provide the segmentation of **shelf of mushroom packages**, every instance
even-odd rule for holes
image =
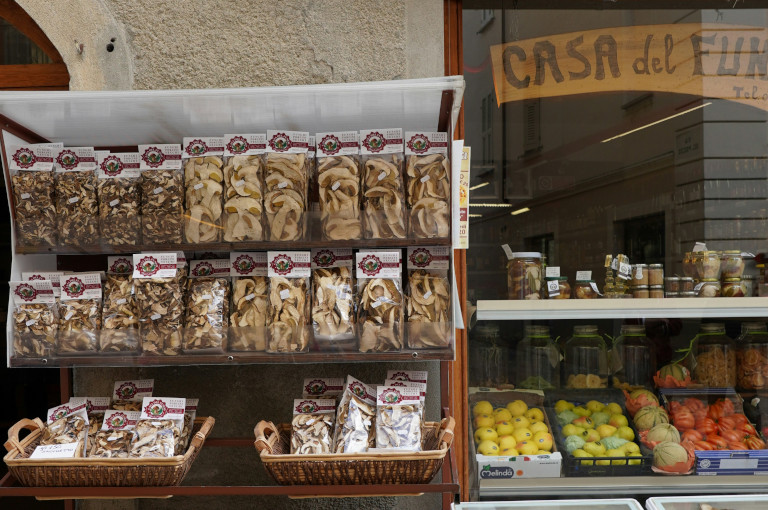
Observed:
[[[208,121],[181,116],[176,127],[189,133],[234,132],[241,134],[176,137],[180,143],[141,143],[148,119],[135,117],[137,107],[155,105],[161,110],[184,104],[185,97],[169,93],[45,94],[40,102],[21,104],[11,95],[0,100],[5,129],[0,132],[12,219],[14,251],[7,328],[9,366],[123,366],[284,362],[454,360],[454,316],[458,311],[451,247],[458,217],[458,166],[449,155],[461,145],[448,143],[464,87],[460,77],[427,80],[216,91],[183,91],[185,95],[226,108],[249,105],[255,116],[214,116]],[[275,122],[277,103],[287,110],[298,108],[287,97],[325,112],[325,101],[344,103],[344,108],[325,113],[327,123],[307,115],[308,131],[260,129]],[[387,111],[382,121],[405,125],[414,122],[413,102],[422,102],[420,125],[432,125],[445,131],[410,131],[406,128],[359,129],[372,112]],[[39,123],[32,111],[47,103],[67,107],[74,131]],[[127,116],[125,130],[106,126],[107,118],[87,100],[103,103],[112,116]],[[264,100],[271,98],[277,102],[265,111]]]

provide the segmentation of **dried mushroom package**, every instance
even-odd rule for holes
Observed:
[[[137,437],[131,446],[130,458],[159,457],[170,457],[176,455],[176,448],[183,428],[186,399],[182,398],[150,397],[144,397],[142,404],[140,418],[136,425]]]
[[[54,193],[56,205],[56,215],[58,222],[58,230],[59,244],[63,246],[93,246],[99,242],[99,210],[97,196],[96,161],[94,149],[90,147],[74,147],[72,148],[62,148],[55,157],[54,174],[55,188]]]
[[[67,405],[73,408],[79,407],[80,403],[85,403],[89,421],[89,429],[88,433],[90,445],[92,441],[98,431],[102,427],[105,411],[109,409],[110,401],[110,397],[72,397]]]
[[[358,296],[358,316],[359,348],[360,352],[378,352],[399,351],[403,346],[403,295],[401,289],[401,250],[388,250],[371,252],[359,251],[356,255],[356,269]]]
[[[103,422],[100,429],[91,442],[91,446],[88,456],[95,458],[129,458],[131,447],[135,434],[135,427],[141,413],[138,411],[109,410],[105,412]]]
[[[17,244],[22,247],[37,248],[54,247],[57,243],[56,205],[54,201],[54,185],[53,162],[56,150],[45,144],[32,144],[30,145],[10,145],[7,149],[7,161],[11,177],[12,193]]]
[[[59,307],[59,328],[57,342],[57,354],[62,355],[78,355],[97,352],[99,347],[99,335],[101,327],[102,287],[100,273],[72,273],[61,276],[61,295]]]
[[[311,398],[332,399],[337,400],[343,394],[345,381],[341,378],[306,378],[303,383],[302,394],[303,398]]]
[[[310,335],[309,327],[310,303],[309,295],[310,271],[310,251],[273,252],[267,252],[269,282],[269,304],[267,352],[277,353],[294,352],[305,352],[309,349]]]
[[[183,142],[183,158],[182,163],[184,170],[185,192],[185,241],[194,244],[220,241],[221,237],[221,223],[224,174],[223,169],[224,137],[184,137]]]
[[[104,298],[102,312],[102,328],[100,338],[100,353],[105,354],[114,354],[135,353],[139,351],[138,319],[137,307],[133,287],[133,266],[131,256],[109,256],[108,261],[108,267],[104,289]]]
[[[148,396],[152,396],[154,383],[154,379],[147,379],[143,380],[131,380],[115,381],[112,394],[110,408],[114,410],[131,411],[140,411],[143,398]]]
[[[266,346],[269,292],[269,282],[267,274],[267,252],[254,253],[230,252],[230,275],[232,279],[232,297],[230,309],[230,330],[229,351],[255,352],[266,351]]]
[[[156,253],[133,254],[133,275],[135,296],[139,321],[139,332],[143,353],[153,355],[176,355],[181,353],[182,345],[182,332],[184,315],[183,270],[177,269],[177,252],[160,252]]]
[[[86,408],[86,404],[83,400],[76,407],[72,407],[69,403],[54,407],[48,410],[46,426],[42,433],[40,444],[41,446],[57,444],[78,444],[76,456],[84,456],[87,451],[88,425],[88,417]]]
[[[290,445],[291,445],[290,454],[328,454],[332,452],[332,437],[336,408],[334,399],[295,399],[294,404]]]
[[[307,132],[284,131],[268,131],[264,178],[264,206],[268,228],[268,240],[277,241],[290,241],[303,239],[306,228],[307,199],[309,178],[309,166],[307,154],[309,136]]]
[[[375,429],[374,425],[376,410],[376,403],[375,390],[371,387],[351,376],[348,376],[342,396],[337,409],[333,441],[333,453],[362,453],[375,446]]]
[[[357,131],[347,131],[331,133],[319,133],[315,136],[317,141],[316,176],[320,209],[321,227],[324,240],[353,240],[362,238],[361,199],[361,175],[359,157],[359,137]]]
[[[65,273],[61,271],[35,271],[33,272],[22,272],[22,280],[26,281],[45,280],[49,280],[52,285],[53,294],[57,304],[61,295],[61,276]]]
[[[421,451],[423,416],[423,397],[418,388],[397,386],[377,386],[376,449],[392,449],[412,451]]]
[[[115,153],[111,154],[107,151],[97,151],[98,163],[97,176],[99,219],[102,241],[111,246],[137,245],[140,240],[140,181],[141,173],[139,169],[140,157],[138,153]]]
[[[266,150],[266,134],[244,134],[242,135],[225,135],[225,149],[224,154],[226,162],[223,169],[225,193],[223,218],[224,242],[258,241],[264,240],[263,214],[264,204],[263,182],[264,168],[264,154]]]
[[[407,251],[408,284],[406,302],[406,313],[407,317],[406,328],[407,344],[410,349],[448,348],[451,344],[453,330],[450,307],[451,293],[448,275],[450,263],[450,247],[409,247]]]
[[[139,145],[141,177],[141,205],[142,239],[144,245],[158,244],[182,244],[184,188],[184,175],[181,169],[181,146],[177,144],[159,144],[157,145]]]
[[[428,377],[428,371],[419,371],[397,370],[389,370],[387,373],[387,380],[396,380],[414,382],[422,383],[426,384]]]
[[[192,399],[186,399],[184,418],[184,422],[179,439],[176,446],[176,455],[183,455],[186,451],[190,441],[195,419],[197,415],[197,410],[199,399],[196,398]]]
[[[31,358],[43,358],[51,356],[55,350],[58,325],[58,318],[51,280],[32,280],[23,282],[17,281],[10,281],[9,286],[13,302],[13,356]]]
[[[222,353],[226,350],[229,319],[229,285],[230,264],[228,259],[194,260],[190,266],[190,277],[187,282],[184,340],[184,351],[194,353]]]
[[[312,321],[315,340],[321,348],[355,349],[355,307],[353,269],[354,261],[352,249],[321,249],[312,251]]]
[[[402,239],[406,237],[405,209],[405,201],[403,179],[403,141],[401,128],[360,131],[361,161],[363,166],[365,233],[366,239]]]
[[[406,171],[407,181],[407,196],[409,211],[409,236],[415,238],[446,238],[450,236],[451,213],[450,205],[451,191],[451,166],[448,157],[448,137],[446,132],[407,132],[405,136]]]

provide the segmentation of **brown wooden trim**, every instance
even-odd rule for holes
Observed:
[[[63,63],[63,59],[52,43],[32,18],[13,0],[0,0],[0,16],[11,24],[24,35],[31,40],[50,58],[53,63]]]
[[[69,76],[66,65],[62,63],[54,64],[36,64],[14,65],[4,65],[0,66],[0,89],[19,88],[28,88],[39,89],[45,87],[68,87],[69,83]]]

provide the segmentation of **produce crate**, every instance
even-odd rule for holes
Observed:
[[[625,396],[620,389],[606,389],[550,390],[545,392],[545,408],[550,421],[554,427],[553,432],[557,446],[563,455],[563,470],[564,476],[574,477],[589,476],[637,476],[648,475],[652,473],[653,454],[640,443],[638,431],[634,426],[624,404]],[[628,425],[633,431],[635,435],[635,442],[639,445],[642,456],[636,457],[600,457],[578,458],[568,453],[565,447],[565,437],[562,433],[562,428],[557,420],[557,416],[554,410],[554,405],[559,400],[565,400],[578,406],[594,400],[604,403],[615,402],[622,408],[622,413],[627,417]],[[597,465],[596,461],[609,461],[608,465]],[[629,460],[640,462],[635,465],[628,465]],[[615,461],[623,464],[614,464],[610,461]]]
[[[474,426],[470,426],[469,440],[471,456],[475,458],[477,465],[477,479],[484,479],[545,478],[560,477],[563,455],[557,449],[557,444],[553,441],[553,451],[551,455],[520,455],[515,457],[497,456],[488,456],[477,453],[473,438],[474,434]],[[507,403],[517,400],[522,400],[530,407],[538,407],[544,411],[544,420],[554,438],[555,432],[543,404],[544,398],[541,392],[506,391],[473,393],[469,397],[471,416],[471,410],[477,402],[487,400],[496,407],[504,407]]]

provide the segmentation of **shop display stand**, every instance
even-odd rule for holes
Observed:
[[[478,300],[477,305],[477,320],[576,320],[654,318],[768,318],[768,299],[759,297],[739,298],[700,298],[549,300],[538,301],[508,300]],[[590,496],[597,493],[605,495],[641,495],[726,494],[764,493],[768,475],[671,476],[590,477],[522,478],[499,480],[478,480],[476,460],[470,459],[472,499],[489,500],[501,498],[572,496]]]
[[[447,131],[450,139],[461,107],[464,84],[462,76],[366,83],[236,89],[165,91],[6,93],[0,96],[0,147],[4,156],[6,145],[17,139],[32,143],[57,141],[69,146],[89,145],[112,150],[135,150],[135,145],[146,142],[179,143],[184,135],[262,132],[275,127],[298,128],[312,132],[346,129],[364,129],[374,126]],[[461,488],[452,446],[437,478],[429,484],[317,486],[197,486],[149,487],[22,487],[8,474],[0,480],[0,497],[32,496],[42,499],[66,499],[68,508],[76,498],[134,498],[180,496],[239,496],[346,497],[443,494],[443,508],[448,509]],[[451,393],[451,375],[455,351],[405,351],[397,353],[313,352],[300,354],[228,353],[220,355],[144,356],[91,356],[59,358],[49,360],[12,358],[9,341],[8,366],[59,366],[62,402],[72,397],[72,366],[149,366],[215,364],[362,362],[439,360],[442,416],[454,414]],[[214,251],[326,247],[381,248],[450,245],[450,240],[404,240],[280,243],[214,243],[203,245],[155,245],[151,248],[158,251],[179,250]],[[21,271],[34,269],[41,262],[58,267],[62,258],[55,255],[119,253],[106,246],[79,249],[19,250],[13,237],[12,275],[18,277]],[[206,440],[207,447],[243,447],[242,455],[258,455],[252,438],[213,438]],[[135,252],[149,247],[138,246],[123,251]],[[6,163],[5,182],[10,182]]]

